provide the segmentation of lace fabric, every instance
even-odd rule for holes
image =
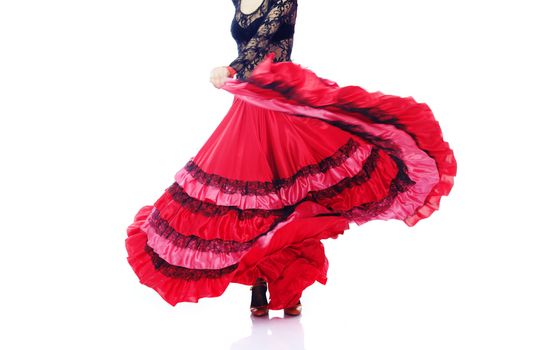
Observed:
[[[278,193],[280,189],[292,186],[298,179],[317,174],[326,172],[330,169],[341,165],[359,148],[359,144],[352,138],[348,138],[350,139],[334,153],[320,161],[319,163],[307,165],[299,169],[296,173],[289,177],[285,178],[278,178],[271,181],[264,182],[258,181],[245,181],[229,179],[216,174],[209,174],[202,169],[191,159],[186,163],[185,168],[195,179],[204,184],[217,187],[224,193],[239,193],[243,195],[256,195],[261,196],[268,195],[272,193]]]
[[[289,215],[292,208],[288,207],[279,209],[273,209],[269,210],[263,209],[242,209],[232,206],[223,206],[199,200],[189,196],[177,182],[173,182],[166,190],[176,202],[193,213],[198,213],[207,217],[222,216],[232,211],[236,212],[237,216],[237,220],[248,220],[255,217],[266,218],[272,216],[281,218]],[[214,181],[215,178],[224,179],[214,174],[209,174],[198,168],[197,178],[205,183],[209,183],[218,187],[221,192],[225,188],[229,188],[227,181]]]
[[[144,246],[144,250],[150,258],[155,270],[160,271],[165,276],[170,278],[187,280],[188,281],[196,281],[202,279],[215,279],[222,278],[223,276],[232,272],[238,268],[238,263],[221,269],[192,269],[170,264],[162,258],[146,243]]]
[[[231,30],[232,35],[237,44],[238,53],[238,57],[228,65],[237,70],[237,78],[241,80],[247,80],[257,64],[262,61],[265,56],[269,51],[275,53],[274,62],[290,61],[293,43],[294,27],[296,22],[297,8],[297,0],[263,0],[257,9],[250,13],[246,14],[241,11],[241,0],[232,0],[236,10],[232,23]]]
[[[148,218],[148,222],[155,230],[158,235],[167,239],[175,246],[205,252],[223,253],[227,254],[235,252],[242,252],[248,250],[254,244],[257,239],[266,234],[266,231],[260,234],[252,240],[244,242],[230,241],[219,239],[206,240],[194,235],[185,235],[175,230],[165,219],[161,218],[159,210],[155,208]]]

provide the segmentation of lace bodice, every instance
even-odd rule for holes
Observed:
[[[274,61],[290,61],[297,10],[297,0],[263,0],[260,6],[253,12],[245,14],[241,11],[241,0],[232,0],[236,10],[231,26],[231,33],[237,44],[238,53],[238,57],[229,64],[232,67],[237,71],[237,78],[241,80],[247,80],[247,79],[255,67],[265,56],[269,52],[275,52]]]

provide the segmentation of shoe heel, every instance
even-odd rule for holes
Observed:
[[[266,298],[267,284],[263,279],[258,278],[255,283],[250,289],[252,291],[252,295],[250,307],[250,311],[253,316],[259,317],[268,315],[269,311],[268,306],[268,302]]]
[[[299,300],[297,304],[293,306],[288,308],[284,308],[284,314],[291,316],[297,316],[301,314],[302,310],[302,306],[300,300]]]

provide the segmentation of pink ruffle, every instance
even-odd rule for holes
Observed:
[[[204,297],[215,297],[221,295],[231,282],[251,285],[258,276],[264,276],[269,283],[270,298],[269,309],[280,309],[294,305],[300,297],[304,289],[315,282],[326,283],[328,265],[320,239],[334,238],[349,228],[347,220],[341,217],[323,216],[315,216],[330,213],[327,209],[320,205],[312,202],[303,202],[298,205],[293,213],[286,221],[278,223],[267,235],[260,238],[241,260],[236,270],[219,278],[202,278],[198,280],[189,280],[168,277],[156,269],[144,248],[148,241],[147,232],[142,228],[153,208],[153,206],[143,206],[136,215],[134,221],[127,229],[128,236],[125,242],[128,254],[127,260],[138,277],[141,283],[156,290],[163,299],[173,306],[180,302],[195,302]]]
[[[342,122],[385,140],[390,140],[397,148],[397,156],[403,160],[409,171],[409,177],[417,183],[408,191],[399,195],[390,210],[375,218],[381,219],[397,218],[405,221],[409,227],[438,209],[440,197],[449,194],[456,171],[456,162],[448,143],[443,140],[440,128],[432,113],[426,104],[417,103],[414,99],[368,92],[357,86],[339,87],[335,82],[320,78],[313,72],[291,62],[273,62],[270,56],[258,65],[249,82],[245,82],[231,79],[227,81],[223,88],[238,97],[258,106],[272,110],[318,118],[331,122]],[[376,124],[358,111],[365,108],[382,111],[387,118]],[[285,97],[277,91],[285,91]],[[396,119],[389,125],[390,119]],[[364,222],[358,219],[357,223]]]
[[[270,296],[269,309],[282,309],[296,304],[302,294],[303,290],[316,281],[325,285],[327,278],[328,261],[324,254],[324,250],[321,239],[334,238],[343,233],[349,228],[348,220],[342,217],[325,215],[331,213],[325,207],[310,201],[306,201],[299,204],[288,221],[266,236],[262,237],[242,259],[232,282],[247,284],[252,284],[256,277],[261,276],[267,280]]]
[[[224,215],[204,216],[203,214],[193,213],[174,200],[166,191],[155,203],[155,207],[159,210],[161,219],[163,219],[176,231],[186,235],[194,235],[203,239],[209,240],[214,239],[220,239],[228,241],[245,242],[249,241],[261,234],[266,232],[276,221],[280,219],[281,214],[270,215],[266,217],[256,216],[246,219],[239,219],[237,212],[231,211]]]
[[[277,192],[272,193],[268,195],[243,195],[240,193],[224,193],[219,188],[206,185],[197,181],[194,177],[192,177],[184,167],[176,173],[175,180],[184,190],[188,195],[197,199],[214,203],[218,205],[233,206],[243,209],[248,209],[252,208],[269,210],[281,208],[285,206],[294,204],[305,198],[310,191],[322,190],[331,186],[348,177],[352,176],[360,171],[365,160],[371,152],[372,147],[368,144],[363,144],[343,163],[339,166],[331,168],[326,171],[303,177],[299,177],[291,186],[282,188]]]
[[[134,221],[127,229],[127,238],[125,242],[128,255],[127,260],[138,277],[141,283],[153,289],[167,302],[173,306],[180,302],[198,302],[199,299],[205,297],[215,297],[221,295],[225,290],[233,278],[234,272],[217,279],[203,278],[196,280],[190,280],[171,278],[166,276],[156,269],[152,262],[150,257],[144,250],[147,240],[147,234],[141,229],[141,225],[145,222],[153,207],[151,206],[143,206],[135,216]]]
[[[239,262],[240,258],[245,255],[246,251],[238,252],[220,253],[208,251],[203,251],[175,246],[167,239],[157,234],[147,220],[141,227],[146,233],[148,237],[148,244],[158,255],[169,263],[175,265],[195,269],[221,269]]]
[[[418,148],[415,142],[410,135],[391,125],[366,123],[350,115],[305,106],[288,104],[282,101],[268,100],[261,94],[253,94],[241,83],[236,84],[225,88],[240,98],[244,98],[249,102],[265,108],[269,108],[288,113],[292,113],[314,117],[329,121],[341,121],[354,125],[367,132],[384,140],[390,140],[397,149],[397,154],[404,162],[408,169],[408,175],[417,184],[407,191],[399,194],[390,209],[382,214],[368,219],[389,219],[394,218],[403,220],[411,215],[422,206],[432,189],[439,181],[438,170],[434,159],[428,156],[425,152]],[[362,216],[354,221],[358,224],[365,221]]]
[[[268,282],[271,297],[269,309],[281,309],[295,304],[305,288],[315,282],[326,283],[328,264],[321,240],[336,237],[348,229],[350,219],[359,224],[374,219],[401,219],[410,227],[439,208],[440,198],[450,192],[456,172],[456,162],[448,143],[443,140],[440,128],[428,106],[413,99],[368,92],[357,86],[340,87],[334,82],[318,77],[311,71],[291,62],[274,63],[271,55],[259,64],[247,82],[230,79],[223,87],[238,99],[269,110],[313,118],[341,128],[350,134],[364,132],[390,144],[380,151],[377,165],[365,182],[330,196],[316,198],[314,193],[338,184],[359,173],[373,150],[372,145],[362,146],[345,163],[322,174],[300,178],[291,186],[271,196],[243,196],[225,193],[217,188],[201,184],[183,169],[176,173],[175,180],[189,196],[218,205],[249,209],[275,210],[291,204],[296,204],[288,218],[277,215],[255,216],[240,221],[236,211],[224,212],[220,215],[204,216],[183,207],[166,192],[154,205],[141,208],[128,228],[125,242],[128,254],[127,259],[142,284],[155,289],[171,306],[181,302],[197,302],[200,298],[220,296],[231,282],[251,285],[257,277],[264,277]],[[226,253],[210,253],[174,246],[171,241],[155,232],[148,222],[148,217],[157,207],[163,219],[182,235],[195,235],[205,240],[218,239],[246,242],[258,237],[248,249]],[[391,155],[403,161],[410,179],[416,183],[390,199],[390,186],[398,169]],[[382,201],[387,198],[389,207],[378,212],[368,209],[367,202]],[[288,174],[299,164],[280,162]],[[206,160],[209,167],[214,159],[209,149]],[[264,176],[269,176],[271,168],[264,165]],[[342,211],[353,208],[349,216],[341,216]],[[255,178],[256,171],[251,169],[250,177]],[[277,155],[285,159],[284,149]],[[338,141],[346,136],[339,132]],[[234,163],[225,170],[233,171]],[[256,149],[250,153],[253,158],[257,153]],[[300,201],[308,196],[310,200]],[[299,147],[304,143],[296,142]]]

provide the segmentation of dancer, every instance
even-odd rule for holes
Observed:
[[[142,283],[154,289],[172,306],[180,302],[197,302],[200,298],[220,296],[231,282],[252,286],[250,312],[257,317],[267,315],[269,310],[283,309],[287,315],[300,315],[302,308],[300,298],[304,290],[316,281],[326,285],[328,263],[321,240],[337,237],[349,228],[350,223],[362,224],[371,220],[398,219],[411,227],[438,209],[441,197],[449,194],[456,174],[456,161],[448,143],[444,141],[440,127],[428,106],[413,99],[367,91],[358,86],[342,86],[290,61],[298,6],[297,0],[232,0],[236,10],[230,30],[238,45],[238,57],[227,65],[214,68],[209,76],[213,85],[235,95],[232,104],[221,122],[195,156],[176,172],[173,182],[153,204],[142,207],[127,230],[126,245],[129,263]]]

